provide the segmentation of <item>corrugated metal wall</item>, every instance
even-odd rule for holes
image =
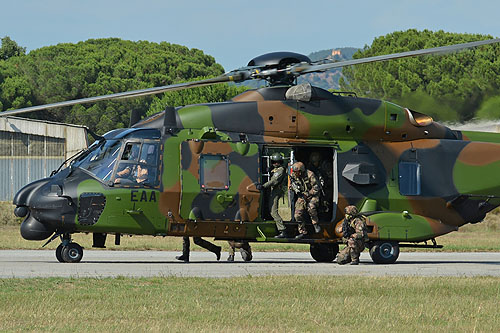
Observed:
[[[66,143],[64,138],[58,138],[15,132],[0,131],[0,201],[11,201],[18,190],[25,185],[35,180],[50,176],[51,171],[57,169],[61,163],[65,160],[65,149]]]

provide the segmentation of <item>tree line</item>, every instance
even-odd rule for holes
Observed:
[[[0,110],[6,110],[121,92],[171,84],[220,75],[225,71],[211,56],[205,54],[200,50],[165,42],[155,43],[144,41],[133,42],[115,38],[93,39],[77,43],[66,43],[41,48],[28,53],[8,37],[3,37],[0,49]],[[188,91],[170,92],[162,95],[115,101],[105,101],[92,104],[80,105],[42,112],[32,116],[55,121],[85,125],[100,134],[116,128],[127,127],[131,110],[137,110],[149,114],[163,110],[166,105],[175,106],[195,103],[223,101],[231,98],[246,89],[227,85],[192,89]]]
[[[66,43],[45,47],[26,53],[26,49],[7,37],[1,38],[0,57],[0,110],[6,110],[165,85],[221,75],[225,70],[213,58],[199,50],[165,42],[127,41],[116,38],[92,39],[77,43]],[[344,68],[340,82],[342,90],[355,91],[358,96],[385,99],[430,115],[438,120],[451,121],[467,121],[475,118],[484,119],[500,119],[500,45],[491,45],[440,56],[424,56],[348,67]],[[247,89],[247,87],[222,84],[212,86],[165,93],[161,95],[75,106],[42,112],[31,116],[55,121],[85,125],[100,134],[115,128],[127,127],[131,110],[137,110],[149,115],[164,109],[166,105],[175,106],[228,100]],[[354,58],[366,57],[473,41],[493,37],[482,35],[410,30],[396,32],[376,38],[370,46],[366,46],[354,54]]]
[[[429,56],[423,56],[348,67],[343,70],[343,77],[340,82],[341,89],[354,91],[359,96],[385,99],[430,115],[438,120],[464,122],[473,119],[500,119],[500,45],[494,44],[449,54]],[[488,35],[450,33],[442,31],[433,32],[428,30],[420,31],[412,29],[405,31],[400,31],[376,38],[370,46],[366,46],[353,55],[354,59],[373,56],[448,45],[494,38]]]

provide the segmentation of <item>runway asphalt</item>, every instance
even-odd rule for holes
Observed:
[[[390,265],[375,265],[367,252],[362,253],[360,266],[340,266],[335,263],[316,263],[308,253],[292,252],[256,252],[251,262],[243,262],[237,252],[235,263],[226,262],[227,253],[223,253],[221,261],[217,261],[211,252],[191,252],[191,262],[185,263],[174,260],[178,252],[156,251],[117,251],[85,250],[83,260],[79,263],[70,264],[57,262],[54,251],[46,250],[0,250],[0,278],[65,277],[115,277],[119,276],[136,277],[170,276],[191,277],[209,277],[213,278],[276,275],[351,275],[374,276],[500,276],[500,253],[461,253],[423,252],[401,253],[397,263]]]

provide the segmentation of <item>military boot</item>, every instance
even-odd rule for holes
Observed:
[[[213,252],[216,256],[218,262],[219,261],[221,257],[221,247],[219,246],[217,246],[217,250],[216,248]]]
[[[279,234],[273,237],[276,238],[288,238],[288,236],[286,232],[286,230],[281,230]]]
[[[234,262],[234,255],[232,254],[228,256],[227,261],[230,262]]]
[[[190,246],[190,244],[189,237],[183,237],[183,246],[182,255],[174,257],[178,260],[186,262],[189,262]]]
[[[189,255],[184,254],[174,257],[178,260],[186,262],[189,262]]]
[[[359,265],[359,258],[358,260],[354,260],[350,262],[350,265]]]
[[[246,250],[242,248],[240,249],[240,253],[242,257],[242,259],[246,262],[247,262],[252,260],[252,254],[251,252]]]
[[[308,235],[304,233],[300,233],[296,236],[295,237],[296,240],[300,240],[306,237]]]
[[[320,225],[318,224],[313,224],[315,232],[316,233],[320,233],[322,229]]]

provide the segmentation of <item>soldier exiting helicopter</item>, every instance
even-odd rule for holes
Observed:
[[[212,252],[216,255],[217,260],[220,260],[221,254],[221,247],[214,244],[201,238],[202,237],[193,237],[193,240],[195,244]],[[181,261],[188,262],[189,262],[190,248],[190,241],[188,236],[184,236],[183,239],[183,248],[182,255],[178,256],[176,256],[176,259]]]
[[[309,215],[315,231],[317,233],[321,232],[321,228],[319,224],[318,212],[317,211],[319,202],[320,190],[317,179],[313,171],[307,170],[302,162],[297,162],[292,165],[291,181],[290,188],[298,197],[295,203],[294,219],[299,223],[298,225],[298,230],[299,234],[294,238],[301,239],[307,235],[307,231],[305,227],[305,216],[306,210]]]
[[[317,151],[315,151],[310,154],[309,161],[307,165],[307,169],[313,171],[317,178],[321,196],[319,205],[323,212],[329,212],[331,207],[331,202],[333,194],[333,184],[332,163],[327,160],[323,160],[321,154]]]
[[[286,171],[283,165],[283,158],[280,153],[276,152],[271,155],[270,159],[273,167],[269,181],[261,185],[257,185],[258,190],[266,189],[270,188],[271,190],[269,203],[271,216],[274,220],[276,224],[277,229],[279,233],[275,238],[287,238],[286,228],[280,215],[278,211],[278,207],[279,199],[284,195],[286,176]]]

